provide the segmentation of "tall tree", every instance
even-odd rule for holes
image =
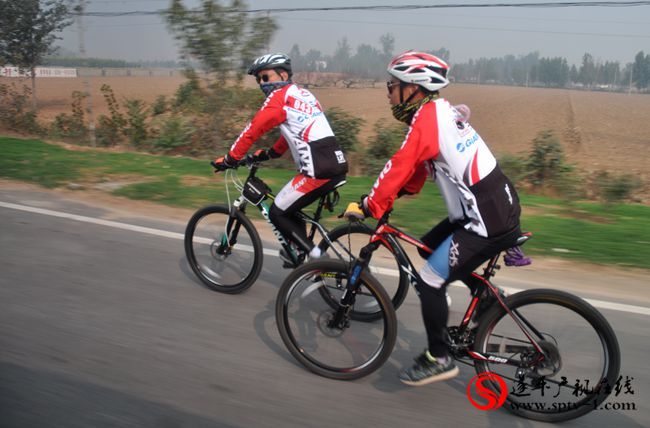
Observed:
[[[322,54],[319,50],[311,49],[304,55],[305,66],[307,71],[321,71],[321,66],[319,62],[322,61]]]
[[[44,56],[54,53],[56,49],[53,45],[54,41],[60,38],[56,34],[72,23],[64,0],[0,0],[0,65],[10,64],[28,72],[31,78],[32,86],[32,106],[35,111],[37,107],[35,79],[35,67],[41,63]]]
[[[305,67],[305,62],[299,48],[298,44],[294,44],[288,54],[291,60],[293,71],[302,71]]]
[[[595,83],[596,79],[596,65],[592,55],[588,53],[584,53],[582,61],[582,64],[579,71],[580,80],[585,86],[590,87]]]
[[[391,33],[387,33],[380,36],[380,41],[382,48],[382,52],[384,56],[388,58],[392,57],[395,44],[395,38]]]
[[[233,0],[225,7],[215,0],[203,0],[200,7],[196,9],[187,9],[181,0],[173,0],[170,6],[164,13],[167,22],[176,39],[181,42],[184,55],[198,59],[207,71],[215,72],[223,83],[233,71],[239,79],[249,63],[267,47],[274,33],[278,28],[274,19],[269,16],[251,16],[243,11],[248,7],[243,0]]]
[[[347,37],[345,37],[337,42],[337,47],[332,58],[332,67],[333,71],[346,73],[350,71],[349,61],[351,56],[351,48],[349,43]]]
[[[635,85],[638,89],[642,89],[648,87],[650,80],[650,54],[645,56],[643,51],[640,51],[636,56],[632,68],[632,78],[635,83]]]

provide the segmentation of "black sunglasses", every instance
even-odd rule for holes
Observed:
[[[269,75],[267,74],[263,74],[265,75],[258,76],[260,75],[256,76],[256,80],[258,84],[262,81],[266,83],[269,81]]]
[[[386,82],[388,93],[391,95],[394,87],[400,85],[401,82],[388,81]]]

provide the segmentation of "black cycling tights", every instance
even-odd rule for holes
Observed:
[[[286,238],[292,242],[305,252],[309,252],[315,246],[307,236],[305,222],[300,219],[297,214],[298,211],[314,202],[324,195],[333,190],[344,178],[344,176],[332,179],[328,182],[299,198],[284,211],[279,208],[274,204],[270,207],[269,214],[269,218],[281,233]]]
[[[421,301],[421,310],[427,335],[429,353],[435,357],[444,357],[448,355],[445,334],[448,318],[448,306],[446,298],[446,284],[437,289],[424,283],[419,283],[417,287],[418,294]]]

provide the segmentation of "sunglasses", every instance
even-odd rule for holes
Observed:
[[[400,82],[388,81],[386,83],[387,89],[389,94],[392,94],[393,88],[400,85]]]
[[[263,74],[265,75],[258,75],[256,76],[256,80],[258,84],[261,82],[268,83],[270,78],[268,74]]]

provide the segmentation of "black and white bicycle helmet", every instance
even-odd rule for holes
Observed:
[[[249,68],[247,72],[250,75],[255,75],[262,70],[269,69],[282,69],[288,72],[291,78],[292,73],[291,64],[291,59],[287,56],[281,53],[275,53],[273,54],[268,54],[258,57],[252,64]]]

